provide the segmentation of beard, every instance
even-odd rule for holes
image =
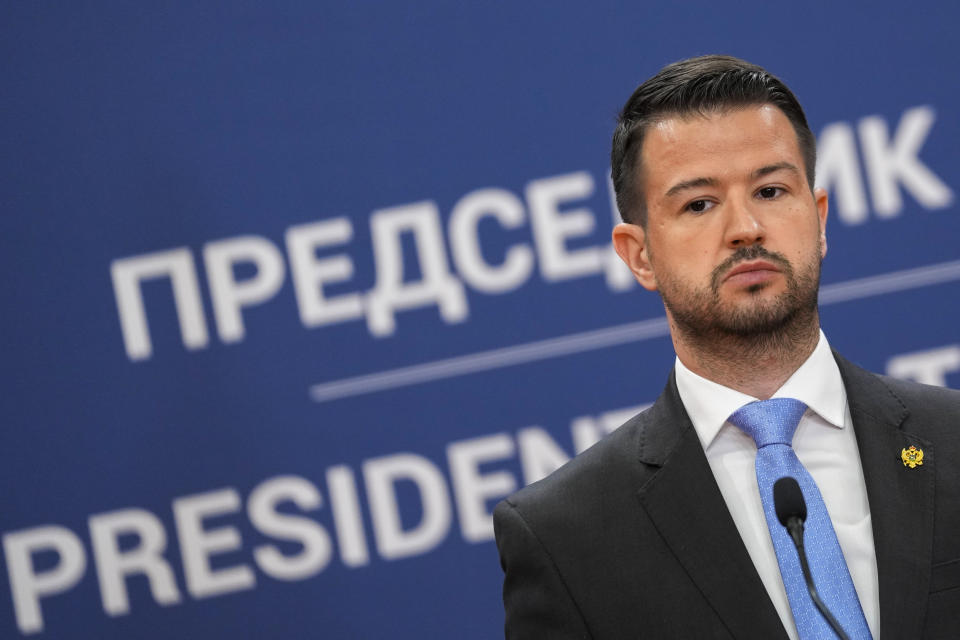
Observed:
[[[818,238],[815,253],[795,270],[786,257],[756,244],[738,250],[712,271],[709,286],[700,288],[692,287],[669,274],[658,279],[659,292],[677,327],[688,340],[717,347],[749,344],[762,349],[774,347],[785,348],[802,343],[818,328],[817,303],[821,261],[821,243]],[[757,259],[763,259],[777,266],[786,280],[786,290],[772,298],[760,296],[761,292],[769,286],[767,282],[751,285],[744,290],[752,299],[738,303],[722,300],[720,293],[724,275],[738,263]]]

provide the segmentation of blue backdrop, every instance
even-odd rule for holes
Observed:
[[[607,247],[614,214],[608,187],[608,146],[616,111],[637,84],[669,61],[706,52],[732,53],[767,67],[795,89],[820,142],[819,182],[832,193],[821,301],[823,326],[833,346],[871,370],[960,387],[958,157],[960,140],[955,35],[958,6],[918,3],[780,6],[758,1],[732,6],[696,0],[683,3],[415,3],[8,3],[0,30],[1,90],[2,398],[0,441],[0,636],[70,638],[493,638],[501,634],[500,572],[488,514],[498,499],[554,468],[658,395],[673,359],[659,298],[634,286]]]

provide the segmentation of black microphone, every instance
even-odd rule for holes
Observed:
[[[804,524],[807,514],[805,501],[802,492],[796,479],[788,476],[778,479],[775,483],[773,489],[775,511],[779,521],[788,531],[796,547],[805,581],[811,598],[817,608],[837,635],[842,640],[849,640],[849,636],[844,631],[839,623],[822,601],[817,591],[811,575],[803,544]]]

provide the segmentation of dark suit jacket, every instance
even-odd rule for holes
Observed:
[[[729,514],[672,377],[658,402],[547,478],[525,488],[496,506],[494,524],[503,569],[507,637],[544,639],[707,638],[788,638]],[[882,638],[960,638],[960,392],[899,381],[871,374],[836,356],[848,395],[869,499],[878,566]],[[923,465],[912,469],[901,463],[901,450],[913,445],[924,451]]]

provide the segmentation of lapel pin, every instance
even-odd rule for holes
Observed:
[[[909,466],[911,469],[923,465],[923,460],[924,454],[922,450],[911,445],[908,449],[902,449],[901,456],[904,466]]]

